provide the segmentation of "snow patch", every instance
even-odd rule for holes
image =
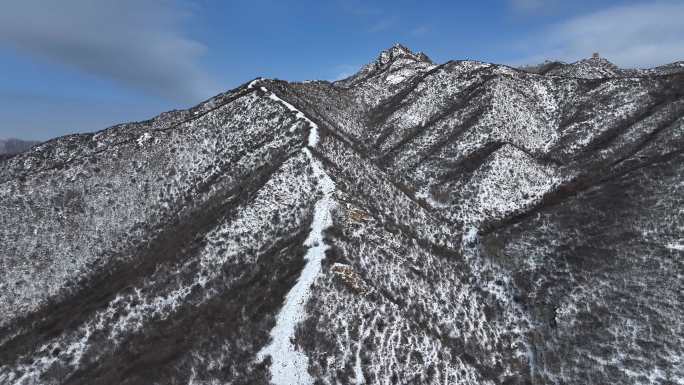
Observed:
[[[276,326],[270,331],[271,342],[260,350],[257,354],[257,361],[263,361],[267,356],[271,356],[272,362],[270,367],[271,375],[271,382],[276,385],[309,385],[315,382],[308,372],[308,357],[293,343],[297,325],[305,319],[305,306],[311,295],[311,286],[321,270],[321,263],[329,246],[324,241],[324,231],[332,225],[332,211],[335,206],[333,195],[335,184],[323,168],[322,164],[314,158],[309,148],[302,148],[313,169],[314,176],[317,180],[322,196],[315,204],[311,230],[303,245],[309,247],[304,258],[306,263],[296,283],[287,294],[283,305],[276,318]],[[262,91],[268,94],[269,98],[283,104],[291,111],[296,112],[297,118],[305,121],[310,124],[311,129],[307,145],[314,148],[318,143],[318,126],[309,119],[300,111],[293,106],[265,88],[261,87]]]
[[[679,251],[684,251],[684,244],[680,243],[668,243],[666,246],[667,249]]]
[[[137,139],[137,142],[138,146],[144,146],[144,144],[148,142],[152,139],[152,135],[148,132],[146,132]]]
[[[405,76],[400,75],[396,74],[391,74],[386,77],[386,79],[387,83],[392,84],[392,85],[397,84],[405,80]]]
[[[366,380],[363,374],[362,365],[361,354],[361,350],[363,346],[364,340],[370,335],[369,331],[365,327],[365,320],[362,320],[359,330],[359,340],[357,346],[355,358],[354,372],[355,380],[356,385],[361,385],[366,383]]]
[[[296,327],[304,318],[304,308],[311,295],[310,287],[321,270],[321,262],[325,257],[325,253],[329,246],[324,243],[324,230],[332,226],[332,210],[335,205],[332,195],[335,188],[334,183],[323,169],[319,161],[314,159],[308,148],[303,149],[310,161],[314,171],[314,175],[319,179],[319,186],[324,196],[316,203],[314,210],[314,216],[309,235],[304,244],[309,247],[305,257],[306,263],[296,283],[286,296],[285,302],[276,319],[276,325],[271,331],[272,342],[260,350],[257,355],[257,360],[262,361],[266,356],[270,355],[272,359],[271,369],[272,383],[276,385],[288,385],[313,384],[313,379],[308,373],[308,357],[300,351],[293,343]]]
[[[309,134],[307,146],[312,147],[316,147],[319,141],[318,125],[308,118],[306,115],[291,104],[277,96],[276,94],[270,91],[266,88],[262,86],[261,89],[263,92],[268,94],[269,99],[279,102],[285,106],[289,111],[296,113],[296,118],[306,121],[310,125],[311,129]]]
[[[468,246],[478,244],[479,240],[478,228],[473,226],[468,226],[465,230],[463,234],[462,239],[463,245],[464,245]]]
[[[445,208],[449,207],[449,206],[434,199],[433,195],[430,191],[429,187],[423,186],[415,195],[416,198],[421,199],[428,203],[431,206],[435,208]]]
[[[264,79],[260,77],[255,79],[248,84],[247,88],[250,89],[254,88],[255,85],[259,82],[263,80]]]

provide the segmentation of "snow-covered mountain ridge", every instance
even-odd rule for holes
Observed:
[[[348,79],[293,83],[259,78],[187,110],[164,113],[149,121],[124,124],[96,133],[58,138],[0,162],[0,274],[0,384],[433,384],[684,384],[683,275],[684,68],[678,63],[649,70],[622,70],[602,59],[588,59],[573,64],[551,63],[530,71],[475,61],[434,62],[397,44]]]

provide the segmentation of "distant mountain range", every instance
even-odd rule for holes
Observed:
[[[36,141],[28,141],[16,139],[0,139],[0,155],[4,155],[21,153],[27,150],[40,142]]]
[[[684,327],[684,67],[681,62],[648,70],[624,70],[599,57],[568,64],[555,62],[522,69],[468,60],[435,63],[427,56],[396,44],[352,76],[339,81],[289,82],[259,78],[186,110],[166,112],[148,121],[122,124],[102,131],[54,139],[0,163],[0,384],[684,384]]]

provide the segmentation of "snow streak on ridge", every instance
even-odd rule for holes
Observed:
[[[282,104],[290,111],[296,113],[296,118],[305,121],[309,124],[311,128],[308,139],[308,146],[313,148],[317,145],[319,140],[318,129],[318,125],[308,118],[306,115],[291,104],[277,96],[275,93],[271,92],[263,86],[259,88],[268,95],[269,99],[276,101]],[[252,89],[263,78],[258,78],[248,83],[248,89]],[[293,132],[294,125],[291,129]]]
[[[262,86],[262,91],[268,94],[269,98],[285,105],[289,110],[295,112],[298,119],[305,120],[310,126],[310,131],[306,147],[302,149],[311,163],[314,175],[319,182],[318,187],[323,195],[315,204],[312,224],[310,233],[304,243],[308,250],[304,258],[306,263],[296,283],[286,296],[283,306],[276,318],[276,326],[270,331],[271,343],[262,348],[257,354],[257,361],[263,361],[269,354],[273,360],[270,367],[271,375],[271,382],[276,385],[307,385],[315,383],[308,372],[308,357],[296,348],[293,342],[297,325],[304,320],[304,308],[310,297],[311,293],[310,288],[321,270],[321,263],[329,246],[324,243],[324,231],[332,225],[332,210],[335,205],[333,197],[335,185],[319,161],[314,158],[308,147],[314,148],[318,143],[319,138],[317,125],[296,108]],[[249,84],[249,88],[253,87],[257,79]]]

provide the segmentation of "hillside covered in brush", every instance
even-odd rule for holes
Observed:
[[[623,70],[599,58],[520,69],[474,61],[450,61],[440,65],[397,44],[348,79],[297,83],[259,78],[186,110],[166,112],[148,121],[118,125],[96,133],[61,137],[0,161],[0,384],[283,384],[684,384],[684,208],[684,66],[681,62],[648,70]]]

